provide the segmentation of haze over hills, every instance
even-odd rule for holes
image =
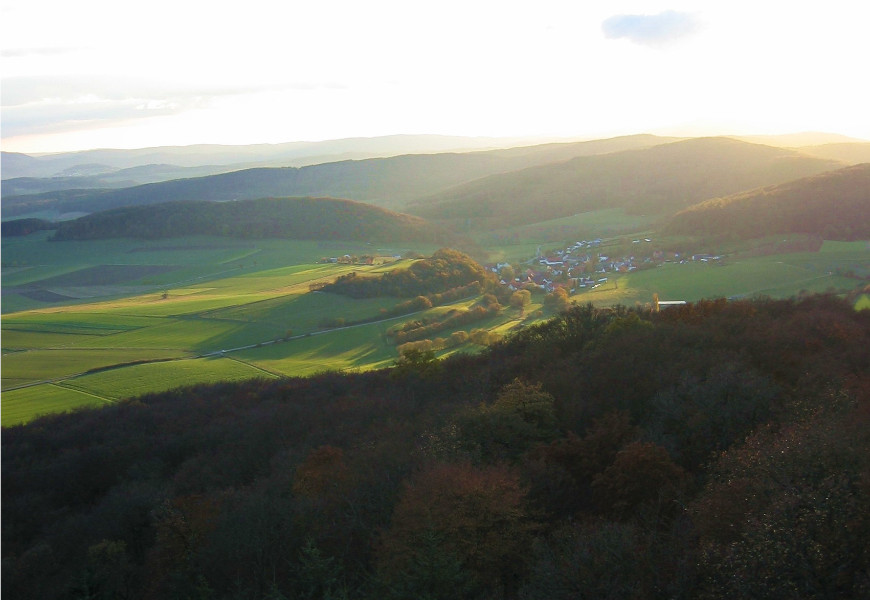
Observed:
[[[542,221],[599,209],[620,207],[631,213],[666,215],[706,199],[767,185],[772,185],[834,169],[844,163],[807,156],[792,150],[748,143],[729,138],[696,138],[642,149],[585,157],[488,177],[430,196],[408,207],[408,212],[428,218],[470,227],[488,229]]]
[[[557,143],[480,152],[400,155],[394,157],[344,161],[300,167],[247,169],[205,177],[169,181],[111,191],[55,189],[51,192],[17,197],[6,196],[4,210],[6,217],[42,210],[92,212],[116,207],[176,200],[228,200],[280,196],[320,195],[347,198],[399,209],[409,201],[452,186],[492,174],[582,156],[635,148],[644,148],[674,140],[650,135],[638,135],[611,139],[569,143]]]
[[[802,146],[796,150],[809,155],[832,160],[837,160],[849,164],[857,164],[870,162],[870,143],[864,142],[860,143],[841,143],[825,144],[813,146]]]
[[[524,138],[467,137],[436,135],[394,135],[368,138],[349,138],[311,142],[302,141],[273,144],[232,145],[202,144],[186,146],[168,146],[134,149],[103,149],[36,155],[2,152],[2,179],[21,177],[53,177],[83,165],[100,165],[107,171],[151,164],[169,164],[181,167],[196,167],[205,165],[226,166],[263,166],[268,163],[277,166],[302,166],[345,159],[381,157],[413,153],[432,153],[466,151],[494,148],[506,148],[541,143],[540,139]]]
[[[443,243],[454,239],[418,217],[397,213],[363,203],[333,198],[265,198],[232,202],[180,201],[144,206],[124,207],[97,213],[62,223],[51,240],[58,241],[121,238],[154,239],[201,235],[247,238],[279,238],[305,240],[410,241]]]
[[[843,143],[870,143],[870,140],[864,139],[833,133],[811,131],[774,135],[749,135],[729,136],[753,143],[792,148],[821,145]]]
[[[708,200],[677,213],[664,229],[666,233],[747,238],[760,237],[773,234],[806,233],[837,240],[857,240],[870,238],[870,162],[777,185],[754,190],[722,198]]]
[[[131,187],[148,183],[203,176],[225,172],[229,168],[216,165],[209,165],[193,167],[182,167],[166,164],[151,164],[119,169],[102,170],[92,175],[85,175],[75,167],[65,170],[63,175],[48,177],[22,177],[3,179],[0,183],[1,194],[6,197],[76,189],[106,189]],[[96,165],[102,169],[103,165]]]

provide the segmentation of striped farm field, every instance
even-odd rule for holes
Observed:
[[[65,412],[79,408],[103,406],[107,401],[90,394],[52,384],[45,384],[37,386],[2,392],[2,427],[8,427],[27,422],[42,415]]]
[[[381,367],[390,365],[396,358],[396,348],[386,340],[385,332],[391,323],[374,323],[295,339],[283,343],[245,350],[234,354],[240,359],[273,372],[289,375],[308,375],[326,370],[343,370]]]
[[[371,254],[369,244],[298,242],[283,240],[234,240],[201,237],[159,241],[117,240],[82,243],[50,243],[45,232],[30,237],[3,239],[3,424],[20,422],[43,412],[53,412],[195,383],[300,374],[330,368],[354,368],[394,361],[396,348],[384,347],[376,357],[366,350],[366,333],[330,332],[331,344],[343,337],[342,350],[331,357],[303,344],[298,360],[279,356],[280,369],[271,371],[272,354],[262,364],[246,364],[243,352],[267,352],[273,341],[287,336],[319,333],[324,322],[370,320],[396,304],[396,299],[353,300],[343,296],[309,293],[309,283],[331,281],[342,273],[391,270],[395,264],[369,266],[319,262],[320,257]]]
[[[3,355],[3,382],[4,396],[9,387],[24,384],[68,377],[92,370],[121,364],[186,356],[182,350],[160,350],[119,348],[75,349],[63,349],[45,349],[11,353]]]
[[[193,384],[243,380],[257,378],[275,378],[274,374],[231,358],[221,357],[204,358],[143,364],[81,376],[67,381],[64,385],[72,389],[116,400],[138,396],[150,392],[157,392]]]

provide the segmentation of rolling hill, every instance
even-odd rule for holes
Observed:
[[[766,187],[727,197],[708,200],[677,213],[666,226],[665,232],[678,234],[727,235],[742,238],[753,238],[778,233],[809,233],[836,240],[853,240],[870,238],[870,162],[774,186]]]
[[[402,155],[393,157],[342,161],[301,167],[269,168],[254,168],[202,177],[181,179],[112,190],[60,190],[23,196],[8,196],[4,189],[4,214],[11,216],[49,210],[61,212],[92,212],[125,206],[180,200],[223,200],[252,199],[273,196],[327,196],[353,199],[399,210],[412,200],[489,175],[572,158],[634,148],[645,148],[672,140],[649,135],[638,135],[583,142],[550,144],[482,152]],[[131,180],[138,174],[129,173]]]
[[[20,177],[3,179],[0,188],[4,197],[38,194],[67,190],[81,190],[116,189],[176,179],[206,176],[236,170],[235,168],[216,165],[208,165],[193,167],[181,167],[169,164],[149,164],[121,169],[115,169],[101,165],[103,171],[87,175],[84,171],[73,169],[66,171],[61,175],[49,177]]]
[[[90,164],[99,164],[109,169],[121,169],[150,164],[164,163],[184,167],[215,165],[264,164],[278,161],[284,166],[299,166],[349,158],[364,158],[390,156],[412,153],[425,153],[475,150],[485,148],[499,148],[537,143],[532,139],[514,138],[495,138],[430,135],[393,135],[365,138],[348,138],[319,141],[299,141],[271,144],[267,143],[243,145],[199,144],[184,146],[165,146],[130,149],[98,149],[37,155],[2,152],[4,178],[17,177],[49,177],[61,175],[66,171]]]
[[[810,146],[805,146],[796,149],[802,153],[821,158],[840,161],[849,164],[857,164],[870,162],[870,143],[850,142],[844,143],[834,143]]]
[[[121,238],[156,239],[195,235],[213,235],[246,238],[281,238],[307,240],[441,241],[444,235],[421,218],[394,212],[354,201],[329,198],[266,198],[232,202],[182,201],[143,206],[121,208],[97,213],[62,223],[51,239],[55,241]]]
[[[566,161],[488,177],[430,196],[408,207],[407,211],[431,219],[471,227],[488,229],[538,222],[599,209],[620,207],[633,214],[659,214],[664,216],[708,198],[731,194],[766,185],[777,184],[841,167],[843,163],[806,156],[791,150],[747,143],[728,138],[696,138],[642,149],[576,158]]]

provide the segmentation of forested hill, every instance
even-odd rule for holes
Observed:
[[[727,138],[698,138],[655,146],[651,148],[576,158],[571,160],[488,177],[435,194],[408,207],[407,211],[427,218],[486,228],[496,228],[538,222],[604,208],[624,207],[630,213],[668,215],[700,201],[766,185],[777,184],[841,167],[843,163],[803,155],[795,151],[749,143]]]
[[[169,202],[155,205],[127,207],[95,213],[75,220],[61,223],[51,239],[55,241],[118,238],[156,239],[192,235],[211,235],[250,238],[274,238],[332,240],[426,241],[438,243],[446,241],[442,232],[419,217],[401,214],[358,202],[329,198],[264,198],[266,199],[220,202],[196,201]]]
[[[37,231],[54,229],[58,226],[54,223],[40,219],[32,218],[2,221],[2,236],[25,236]]]
[[[763,188],[736,195],[709,200],[677,213],[667,225],[665,231],[669,233],[714,236],[724,235],[742,238],[751,238],[780,233],[808,233],[835,240],[854,240],[870,238],[870,163],[853,166],[780,185]]]
[[[216,599],[343,598],[358,600],[567,600],[579,597],[664,599],[805,598],[866,599],[870,586],[870,313],[828,296],[790,301],[708,301],[661,311],[577,308],[550,322],[530,327],[479,355],[457,355],[438,363],[425,354],[409,354],[390,371],[195,386],[72,414],[48,416],[4,431],[2,437],[2,596],[10,598],[212,598]]]
[[[254,168],[202,177],[188,178],[110,190],[57,190],[46,193],[4,197],[4,215],[18,215],[47,210],[66,212],[93,212],[121,207],[180,200],[233,200],[293,196],[324,196],[346,198],[370,203],[397,210],[413,199],[485,176],[574,157],[650,146],[672,140],[649,135],[637,135],[594,141],[543,145],[482,152],[405,155],[392,157],[342,161],[295,168]]]
[[[408,268],[396,269],[378,276],[360,276],[354,273],[339,277],[332,283],[318,286],[319,291],[341,294],[355,298],[362,298],[386,296],[409,297],[441,293],[451,289],[460,288],[476,283],[482,289],[497,287],[498,282],[494,274],[488,271],[467,255],[456,250],[444,248],[437,251],[430,257],[416,261]]]

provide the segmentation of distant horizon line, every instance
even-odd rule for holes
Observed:
[[[701,138],[708,137],[755,138],[784,138],[804,136],[822,136],[834,138],[841,138],[840,142],[833,141],[824,143],[870,143],[870,138],[864,138],[833,131],[804,130],[778,133],[681,133],[675,130],[668,131],[641,131],[633,133],[558,135],[560,134],[476,135],[444,134],[438,133],[398,133],[378,135],[355,135],[344,137],[332,137],[320,139],[303,139],[269,142],[228,143],[222,142],[195,142],[187,144],[167,144],[123,147],[119,146],[103,146],[65,150],[20,151],[2,149],[2,154],[19,154],[35,157],[40,157],[103,151],[138,151],[168,149],[187,149],[199,147],[241,148],[258,147],[271,147],[297,144],[301,145],[397,138],[434,138],[519,143],[528,142],[532,145],[550,143],[564,143],[603,140],[646,135],[657,137]],[[433,150],[432,152],[448,152],[451,150]],[[6,144],[0,141],[0,148]]]

